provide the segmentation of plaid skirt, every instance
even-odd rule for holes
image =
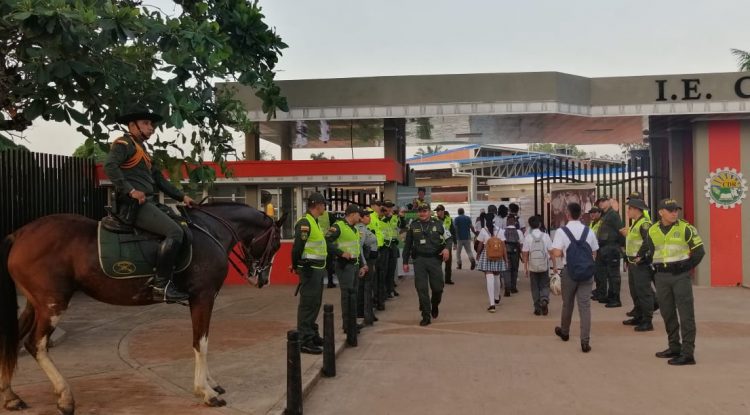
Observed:
[[[483,249],[478,260],[477,265],[477,270],[484,272],[498,272],[507,271],[508,269],[506,262],[503,260],[488,260],[486,254],[486,249]]]

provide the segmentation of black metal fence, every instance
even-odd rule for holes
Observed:
[[[541,215],[548,227],[552,224],[553,215],[559,212],[554,212],[549,199],[556,183],[588,183],[594,186],[596,190],[596,198],[606,194],[619,201],[620,214],[625,218],[626,204],[626,198],[633,192],[637,191],[644,195],[644,199],[651,209],[653,218],[655,213],[655,201],[667,196],[669,185],[668,177],[654,174],[649,158],[645,157],[634,157],[622,162],[582,161],[578,162],[571,160],[549,159],[541,160],[536,163],[534,174],[534,198],[535,214]]]
[[[105,215],[104,207],[107,201],[106,190],[97,186],[94,160],[81,158],[30,152],[22,150],[0,150],[0,238],[36,219],[50,214],[63,213],[75,213],[97,220]]]
[[[375,192],[362,190],[355,190],[339,188],[327,188],[321,191],[328,203],[327,210],[331,212],[344,212],[347,206],[352,203],[358,204],[362,207],[370,206],[370,201],[377,199],[382,200],[383,194],[381,191],[379,195]]]

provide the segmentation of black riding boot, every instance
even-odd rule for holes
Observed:
[[[172,280],[173,278],[175,263],[179,253],[180,245],[177,241],[168,238],[163,241],[159,248],[156,267],[156,274],[152,282],[153,296],[153,301],[158,301],[182,303],[186,302],[189,298],[188,294],[178,290]]]

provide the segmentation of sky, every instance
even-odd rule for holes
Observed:
[[[666,0],[556,0],[496,1],[392,0],[367,1],[349,0],[260,0],[267,21],[290,47],[284,50],[278,66],[278,79],[301,79],[396,75],[499,72],[557,71],[590,77],[737,71],[737,65],[730,48],[750,49],[750,26],[746,21],[748,0],[720,0],[709,2]],[[73,128],[58,124],[38,122],[26,132],[24,145],[35,151],[70,155],[84,140]],[[168,12],[174,10],[174,3],[162,0],[145,0],[143,4],[157,6]],[[618,151],[616,146],[592,149],[600,154]],[[261,148],[278,155],[279,147],[264,143]],[[343,159],[351,150],[343,149],[331,154]]]

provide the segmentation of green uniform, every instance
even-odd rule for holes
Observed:
[[[168,212],[171,212],[169,208],[158,203],[158,194],[161,190],[168,196],[181,202],[185,195],[170,182],[163,177],[161,170],[151,159],[142,143],[127,135],[117,139],[113,143],[104,166],[105,173],[112,182],[117,192],[118,214],[122,213],[127,206],[137,202],[128,195],[134,190],[140,191],[146,194],[146,202],[138,207],[133,224],[137,227],[182,243],[183,233],[182,227],[169,217]]]
[[[308,213],[296,223],[295,228],[294,241],[292,249],[292,264],[299,276],[299,293],[300,297],[297,315],[297,326],[300,336],[301,345],[310,342],[319,334],[316,322],[321,306],[323,289],[322,285],[323,279],[326,274],[326,267],[327,247],[323,232],[319,227],[317,221],[311,214]]]
[[[444,230],[448,231],[449,235],[445,238],[448,242],[449,240],[451,247],[455,241],[455,235],[456,233],[451,216],[446,213],[442,221]],[[453,258],[451,250],[449,249],[450,255],[444,266],[444,278],[446,283],[452,282],[452,262]]]
[[[656,293],[668,337],[670,351],[690,357],[694,355],[696,331],[692,287],[692,283],[689,272],[700,263],[705,253],[702,241],[696,229],[686,221],[681,220],[667,227],[658,222],[649,228],[648,235],[637,255],[645,260],[651,260],[656,271],[655,278]]]
[[[371,214],[371,221],[368,226],[376,235],[378,246],[378,256],[375,263],[375,272],[374,287],[376,308],[379,310],[385,310],[385,301],[388,293],[386,288],[386,276],[389,263],[389,258],[391,253],[389,243],[387,244],[386,238],[389,234],[389,230],[376,211]]]
[[[607,300],[612,304],[620,304],[620,291],[621,281],[620,266],[621,250],[623,239],[620,230],[624,225],[623,221],[619,215],[615,210],[610,208],[602,214],[599,228],[597,232],[597,236],[600,248],[597,254],[597,260],[599,264],[606,276],[608,285]]]
[[[626,257],[628,261],[628,269],[629,287],[635,310],[635,314],[633,318],[639,320],[643,323],[650,323],[652,319],[654,308],[654,292],[652,287],[653,275],[652,271],[648,264],[644,262],[634,263],[639,251],[648,235],[648,231],[652,225],[645,215],[636,220],[630,227],[626,239]]]
[[[381,222],[383,226],[383,232],[385,244],[388,249],[388,258],[384,280],[385,287],[384,288],[386,295],[392,295],[395,291],[395,281],[397,264],[400,253],[398,245],[399,245],[400,218],[398,215],[391,215],[383,218]]]
[[[335,264],[335,271],[339,281],[340,292],[341,296],[341,314],[343,322],[343,327],[347,328],[347,324],[351,313],[356,313],[357,308],[356,303],[358,284],[358,272],[360,267],[365,265],[364,259],[362,253],[359,231],[353,226],[342,220],[338,220],[328,230],[325,236],[326,240],[331,248],[330,252],[334,258]],[[352,256],[350,260],[342,257],[346,253]],[[349,307],[353,304],[353,308]]]
[[[412,261],[414,265],[415,285],[418,294],[420,310],[424,319],[429,321],[432,309],[440,304],[444,286],[441,252],[447,248],[445,239],[446,235],[442,222],[434,218],[430,218],[426,221],[416,220],[412,221],[407,230],[403,254],[403,261],[405,265]],[[431,297],[429,290],[433,292]]]
[[[605,299],[608,297],[607,282],[607,275],[606,268],[603,261],[597,260],[595,263],[595,279],[596,287],[593,292],[594,300]],[[591,229],[597,237],[601,226],[601,219],[595,219],[590,225]]]

